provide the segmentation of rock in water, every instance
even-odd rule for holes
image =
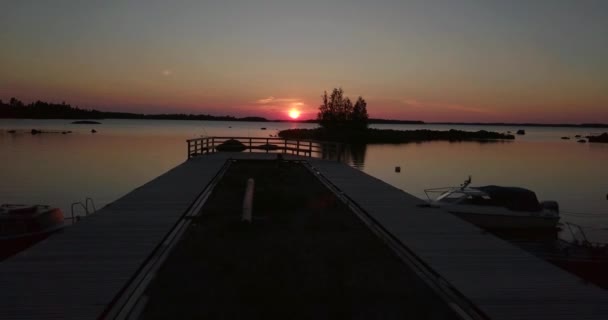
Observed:
[[[229,139],[222,143],[215,148],[219,151],[227,151],[240,152],[248,148],[245,145],[239,141],[235,139]]]

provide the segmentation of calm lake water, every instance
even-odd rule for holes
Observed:
[[[225,122],[150,120],[103,120],[101,125],[73,125],[70,120],[26,120],[0,119],[0,182],[0,203],[48,204],[60,207],[69,215],[71,203],[91,197],[100,208],[186,160],[186,139],[204,136],[224,136],[267,137],[287,128],[314,128],[316,124]],[[440,142],[382,145],[371,145],[355,148],[348,155],[350,164],[382,180],[421,198],[425,198],[424,189],[459,185],[471,174],[474,186],[492,184],[528,188],[536,192],[539,200],[555,200],[559,202],[564,220],[582,225],[592,240],[608,242],[608,144],[576,143],[575,135],[597,134],[608,130],[583,128],[555,128],[527,127],[525,136],[517,136],[515,141],[494,143],[463,142],[459,143]],[[421,129],[448,130],[452,128],[462,130],[518,131],[517,127],[454,126],[441,125],[377,125],[373,127],[402,130]],[[73,131],[71,134],[52,133],[32,135],[28,132],[33,128],[48,131]],[[570,136],[572,140],[560,140],[561,136]],[[401,173],[394,172],[396,165],[401,167]],[[7,130],[18,130],[15,135]],[[90,133],[93,128],[99,132]]]

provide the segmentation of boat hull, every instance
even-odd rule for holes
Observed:
[[[12,256],[22,251],[27,249],[37,243],[45,239],[53,233],[62,229],[58,228],[52,231],[26,235],[19,237],[13,237],[4,239],[0,239],[0,261]]]
[[[36,243],[45,239],[51,234],[60,230],[64,227],[64,216],[60,209],[47,206],[38,205],[34,206],[14,205],[1,205],[0,210],[0,261],[30,247]]]
[[[599,259],[594,259],[590,258],[584,259],[570,259],[559,257],[555,257],[546,259],[550,262],[586,280],[604,288],[608,290],[608,273],[605,272],[608,270],[608,260],[606,257]]]
[[[498,230],[507,229],[555,229],[559,220],[559,217],[527,216],[519,215],[504,215],[480,213],[475,213],[449,210],[447,211],[475,225],[484,229]]]

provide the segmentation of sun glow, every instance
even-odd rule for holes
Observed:
[[[296,109],[291,109],[289,112],[289,117],[293,119],[295,119],[299,118],[300,114],[300,111]]]

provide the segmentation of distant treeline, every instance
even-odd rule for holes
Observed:
[[[471,123],[449,122],[434,122],[426,124],[447,125],[464,125],[493,126],[500,126],[523,127],[578,127],[601,128],[608,128],[608,124],[602,123],[593,123],[571,124],[549,123]]]
[[[15,98],[11,98],[7,103],[0,99],[0,118],[50,119],[156,119],[179,120],[197,120],[220,121],[283,122],[294,120],[271,120],[261,117],[243,117],[239,118],[231,116],[216,116],[205,114],[145,114],[118,112],[112,112],[100,111],[93,109],[83,109],[64,103],[52,103],[41,101],[36,101],[29,104],[25,104],[21,101]],[[466,123],[442,122],[426,123],[422,121],[410,120],[375,119],[370,117],[369,124],[426,124],[459,125],[499,126],[544,127],[578,127],[601,128],[608,128],[608,124],[598,123],[570,124],[549,124],[527,123]],[[311,123],[318,123],[318,120],[300,120],[296,122]]]
[[[52,103],[41,101],[36,101],[29,104],[25,104],[21,101],[15,98],[11,98],[7,103],[0,100],[0,118],[50,119],[139,119],[192,120],[227,121],[274,122],[286,122],[295,120],[269,120],[263,117],[250,117],[216,116],[205,114],[146,114],[119,112],[113,112],[101,111],[93,109],[82,109],[64,102],[60,103]],[[370,119],[369,123],[390,124],[425,124],[421,121],[399,120],[378,119]],[[296,120],[297,122],[310,123],[318,123],[318,120]]]
[[[100,111],[93,109],[82,109],[63,102],[61,104],[36,101],[29,104],[25,104],[16,98],[12,98],[6,103],[0,100],[0,118],[15,118],[38,119],[157,119],[180,120],[206,120],[229,121],[251,121],[264,122],[269,120],[262,117],[245,117],[239,118],[231,116],[214,116],[206,114],[145,114],[118,112],[110,112]]]

